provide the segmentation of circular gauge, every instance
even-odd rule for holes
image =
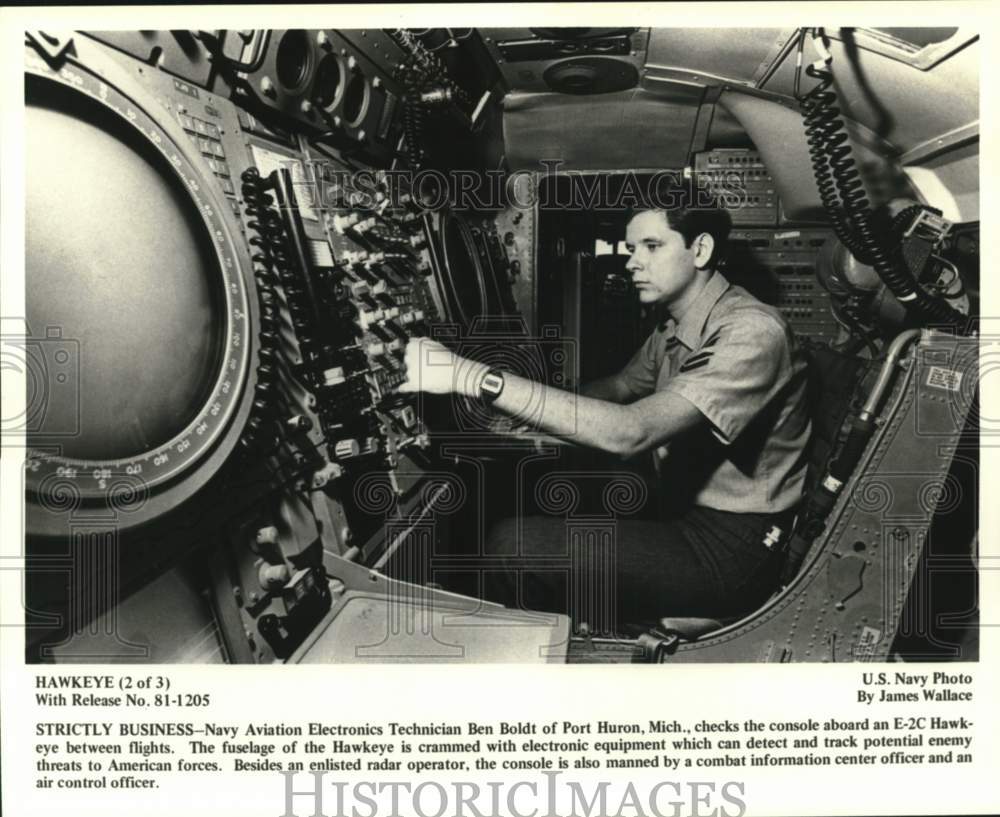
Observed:
[[[196,491],[235,447],[253,395],[248,384],[256,306],[243,277],[244,255],[233,242],[231,225],[185,134],[120,70],[105,64],[92,72],[83,58],[55,71],[29,51],[26,87],[26,215],[25,294],[28,330],[25,361],[36,382],[26,428],[29,451],[27,490],[51,509],[53,498],[71,494],[83,502],[113,502],[115,491],[159,493],[171,507]],[[157,510],[151,503],[142,522]]]
[[[218,368],[224,325],[222,282],[205,223],[187,203],[187,195],[176,175],[166,171],[164,158],[141,144],[142,137],[123,123],[106,118],[98,105],[67,89],[26,107],[28,196],[26,204],[27,314],[29,327],[57,327],[63,367],[54,359],[51,366],[77,376],[75,400],[49,400],[44,425],[31,435],[34,446],[59,443],[66,458],[81,460],[130,458],[168,442],[190,422],[210,390]],[[79,425],[78,435],[47,437],[44,428],[65,429]],[[73,360],[79,342],[85,342],[85,359]],[[77,195],[66,195],[71,190],[85,195],[86,207]],[[164,283],[170,281],[170,297],[164,297]]]
[[[613,40],[596,40],[589,44],[589,50],[593,53],[608,53],[616,51],[619,45]]]
[[[620,91],[635,87],[639,80],[639,73],[635,66],[626,60],[609,57],[592,56],[567,59],[552,64],[544,71],[543,78],[551,90],[568,94],[596,94]]]
[[[450,304],[457,318],[468,327],[474,320],[487,312],[487,297],[484,271],[479,253],[467,221],[454,213],[449,212],[440,216],[440,240],[443,257],[443,289],[448,295]]]
[[[354,73],[349,80],[344,91],[343,106],[343,113],[344,119],[349,126],[356,127],[361,124],[367,112],[369,102],[370,90],[368,82],[362,74]]]
[[[335,55],[328,54],[320,62],[317,69],[314,84],[314,101],[324,109],[331,110],[339,101],[343,93],[343,78],[344,72],[339,58]]]
[[[277,48],[275,56],[275,69],[279,83],[288,91],[293,92],[300,90],[309,76],[312,61],[310,40],[305,30],[292,29],[285,32],[282,36]]]

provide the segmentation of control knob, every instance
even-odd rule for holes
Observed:
[[[278,544],[279,538],[278,528],[272,525],[260,528],[256,534],[256,542],[258,546],[272,546]]]
[[[290,579],[290,570],[285,563],[274,565],[265,562],[260,565],[258,572],[258,581],[261,588],[266,591],[274,591],[283,587]]]
[[[337,459],[343,460],[355,457],[360,454],[360,445],[356,439],[349,438],[338,441],[334,447],[334,452]]]
[[[352,213],[334,215],[332,219],[333,223],[334,231],[342,235],[349,229],[360,222],[362,218],[361,214],[357,212],[350,212]]]
[[[304,415],[293,415],[286,420],[286,425],[289,430],[293,432],[307,432],[311,430],[313,426],[311,419]]]

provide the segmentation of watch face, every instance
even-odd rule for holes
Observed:
[[[496,372],[489,372],[483,379],[480,388],[483,398],[487,400],[493,400],[502,392],[504,384],[503,374]]]

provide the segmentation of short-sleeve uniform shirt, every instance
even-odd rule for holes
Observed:
[[[806,469],[806,447],[810,432],[805,361],[781,312],[758,301],[741,287],[731,285],[721,274],[715,272],[680,320],[668,319],[652,333],[622,372],[622,378],[637,399],[661,390],[676,393],[694,405],[709,422],[704,429],[680,436],[655,451],[655,459],[665,493],[678,508],[692,503],[724,511],[772,513],[788,510],[800,500]]]

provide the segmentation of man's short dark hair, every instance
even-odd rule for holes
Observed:
[[[670,228],[681,234],[686,247],[690,248],[694,240],[703,233],[711,235],[714,241],[714,248],[709,263],[714,266],[723,254],[732,223],[731,217],[728,211],[720,207],[714,197],[704,188],[697,188],[689,183],[672,183],[656,188],[655,195],[644,199],[628,212],[626,224],[642,212],[662,212]]]

